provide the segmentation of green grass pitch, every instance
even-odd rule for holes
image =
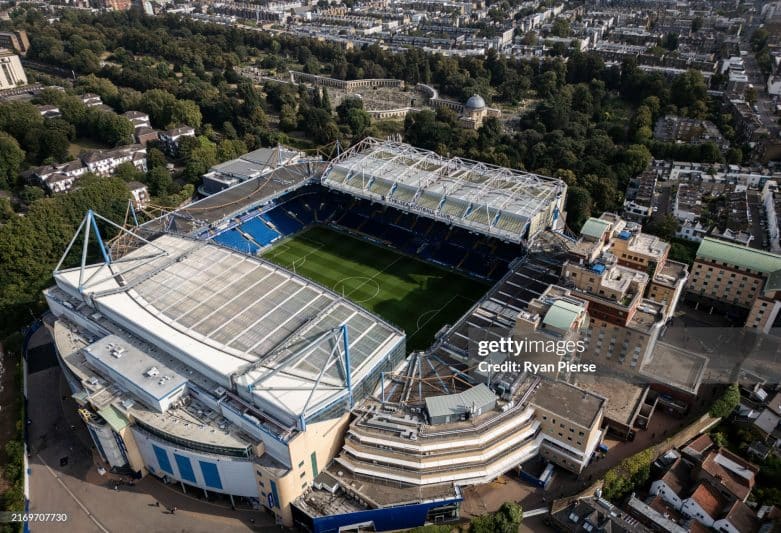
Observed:
[[[488,290],[488,284],[324,227],[314,227],[276,243],[263,254],[264,258],[329,288],[403,329],[407,335],[407,347],[408,351],[426,349],[432,342],[435,334],[444,324],[452,324]]]

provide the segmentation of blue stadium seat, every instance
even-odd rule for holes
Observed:
[[[243,253],[254,254],[259,250],[259,247],[247,240],[235,229],[231,229],[213,237],[214,241],[233,249]]]
[[[293,207],[284,204],[262,215],[261,218],[271,223],[281,234],[286,235],[294,234],[302,229],[303,224],[289,215],[285,210],[289,207]]]
[[[255,218],[246,222],[239,227],[240,230],[250,235],[258,245],[265,246],[269,244],[274,240],[280,237],[280,233],[274,230],[264,223],[264,221],[259,218]]]

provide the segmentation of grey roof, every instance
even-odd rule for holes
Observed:
[[[127,118],[130,119],[135,119],[142,118],[147,119],[149,118],[148,114],[138,111],[133,110],[129,110],[122,114]]]
[[[473,406],[479,408],[494,404],[497,399],[496,395],[484,384],[482,383],[476,386],[456,394],[428,397],[425,399],[427,411],[432,418],[455,415],[459,415],[470,411]]]
[[[606,400],[599,396],[567,383],[560,381],[543,380],[538,387],[532,400],[533,404],[570,421],[587,428],[591,426],[603,408]]]
[[[275,166],[280,165],[297,156],[298,152],[280,147],[274,147],[270,148],[260,148],[240,156],[240,159],[266,166]]]
[[[90,363],[97,362],[99,367],[107,369],[121,376],[134,386],[159,400],[170,394],[188,382],[187,378],[164,364],[163,362],[149,355],[119,336],[113,334],[102,338],[85,348]],[[149,372],[153,367],[157,372]]]
[[[209,170],[220,174],[239,178],[244,180],[259,176],[267,167],[248,161],[241,159],[234,159],[215,165]]]
[[[484,99],[479,95],[475,94],[468,99],[465,104],[465,108],[470,109],[481,109],[486,107],[486,103]]]

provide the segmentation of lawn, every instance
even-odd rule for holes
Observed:
[[[407,335],[408,351],[426,349],[431,344],[437,331],[444,325],[454,323],[489,289],[487,284],[374,244],[322,227],[314,227],[277,243],[263,254],[264,258],[314,281],[342,295],[404,330]]]
[[[67,152],[74,157],[78,157],[81,153],[85,151],[110,149],[111,146],[85,138],[80,137],[70,144]]]

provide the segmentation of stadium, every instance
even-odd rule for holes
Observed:
[[[320,522],[307,495],[336,494],[337,477],[372,478],[355,465],[367,452],[344,445],[345,439],[361,432],[370,411],[402,392],[405,404],[425,406],[427,396],[441,396],[438,409],[447,411],[448,398],[468,394],[486,405],[485,416],[517,397],[503,417],[518,416],[522,429],[505,435],[507,445],[525,443],[514,458],[448,479],[440,475],[425,483],[401,476],[393,495],[373,500],[357,491],[343,509],[341,527],[358,519],[352,513],[386,513],[369,518],[378,530],[449,516],[460,499],[457,478],[472,483],[485,481],[537,454],[540,446],[538,425],[531,417],[530,397],[541,384],[527,377],[498,395],[466,374],[465,329],[491,315],[502,321],[495,302],[504,299],[510,307],[542,297],[558,266],[528,264],[527,251],[545,230],[563,230],[566,185],[559,180],[457,158],[447,158],[397,142],[365,139],[329,162],[303,158],[277,166],[200,201],[129,230],[89,212],[54,272],[55,285],[44,292],[54,318],[48,324],[55,340],[59,361],[101,458],[114,469],[140,476],[150,474],[171,483],[274,512],[279,522],[325,532],[331,525]],[[601,420],[599,400],[585,416],[592,427]],[[396,422],[390,418],[378,425],[393,433]],[[108,227],[119,234],[109,242],[101,237]],[[404,493],[408,486],[417,486],[416,498]],[[482,457],[491,456],[480,443]]]

